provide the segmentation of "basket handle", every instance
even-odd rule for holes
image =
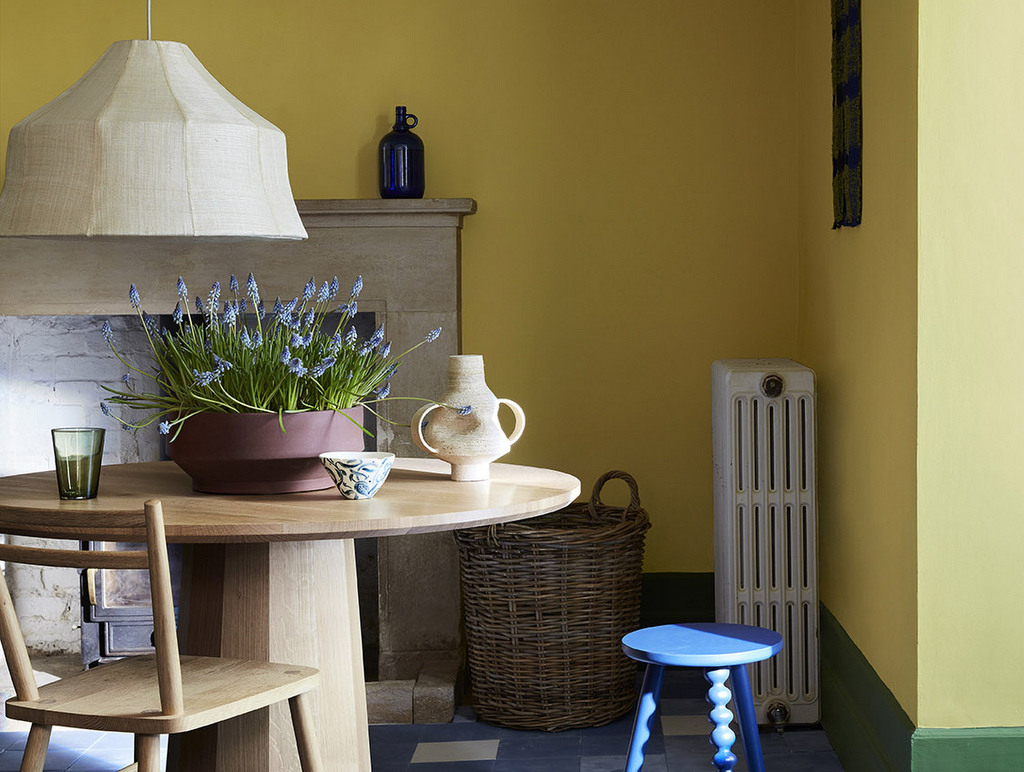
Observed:
[[[603,474],[595,483],[591,498],[588,503],[588,507],[591,517],[598,518],[596,507],[605,506],[601,499],[601,491],[606,482],[612,479],[623,479],[630,488],[630,501],[623,511],[623,516],[631,512],[637,512],[642,510],[639,495],[638,486],[634,478],[626,472],[619,470],[612,470]]]

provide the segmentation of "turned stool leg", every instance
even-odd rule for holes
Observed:
[[[754,709],[748,674],[747,665],[737,665],[730,668],[732,686],[735,706],[738,712],[740,730],[747,759],[748,772],[764,772],[764,767],[756,717]]]
[[[717,749],[712,762],[720,772],[729,772],[734,769],[738,759],[730,750],[736,738],[729,725],[734,716],[726,707],[731,697],[730,691],[724,684],[730,673],[729,667],[719,669],[709,669],[705,672],[707,679],[711,684],[707,697],[709,703],[713,706],[710,712],[710,720],[715,726],[711,734],[711,740]]]
[[[664,670],[664,666],[655,664],[647,664],[637,708],[635,720],[626,763],[625,772],[640,772],[644,762],[645,750],[651,735],[654,718],[661,692]]]

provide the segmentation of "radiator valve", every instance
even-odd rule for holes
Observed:
[[[781,733],[790,719],[790,711],[784,703],[776,702],[769,705],[766,711],[766,719],[775,727],[776,731]]]
[[[776,374],[768,374],[761,380],[761,389],[765,396],[769,398],[778,398],[783,392],[785,387],[785,383],[782,377]]]

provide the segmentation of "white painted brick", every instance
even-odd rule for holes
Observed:
[[[0,476],[54,469],[50,429],[59,426],[89,425],[107,428],[103,464],[159,460],[161,443],[154,427],[136,434],[122,431],[119,423],[102,415],[98,405],[107,395],[101,384],[118,387],[125,368],[113,355],[100,333],[104,319],[110,322],[118,349],[133,362],[148,368],[148,343],[137,316],[101,317],[0,317]],[[80,608],[78,576],[74,570],[10,565],[7,571],[29,648],[42,652],[72,654],[79,651]]]

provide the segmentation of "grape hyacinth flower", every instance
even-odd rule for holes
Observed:
[[[250,272],[247,280],[247,293],[249,297],[253,302],[253,303],[258,305],[260,301],[260,297],[257,284],[253,273]]]
[[[104,402],[100,402],[100,409],[104,416],[111,417],[111,412],[108,405]]]
[[[458,408],[457,411],[458,415],[468,415],[472,410],[472,405],[465,405]]]
[[[425,342],[430,343],[434,341],[438,338],[442,330],[441,326],[429,331],[425,337]]]
[[[356,299],[363,289],[363,277],[357,276],[346,304],[336,305],[339,287],[338,276],[318,284],[313,276],[289,303],[277,298],[270,313],[262,298],[254,274],[249,272],[244,289],[235,273],[223,284],[213,280],[208,295],[191,294],[182,275],[177,277],[175,301],[166,328],[144,311],[137,285],[130,285],[129,300],[141,319],[153,354],[153,367],[137,367],[117,350],[111,322],[101,320],[103,339],[126,370],[117,387],[105,386],[112,396],[100,406],[103,413],[130,430],[152,426],[173,438],[185,418],[202,411],[283,413],[343,408],[392,397],[390,381],[403,358],[416,347],[439,337],[440,327],[398,356],[392,357],[392,342],[386,339],[383,325],[363,339],[353,322],[358,310]],[[116,404],[151,412],[147,418],[130,422],[110,410]],[[321,329],[321,321],[333,305],[341,315],[333,329]]]
[[[334,357],[326,357],[321,363],[314,367],[310,373],[311,378],[320,378],[336,361]]]

